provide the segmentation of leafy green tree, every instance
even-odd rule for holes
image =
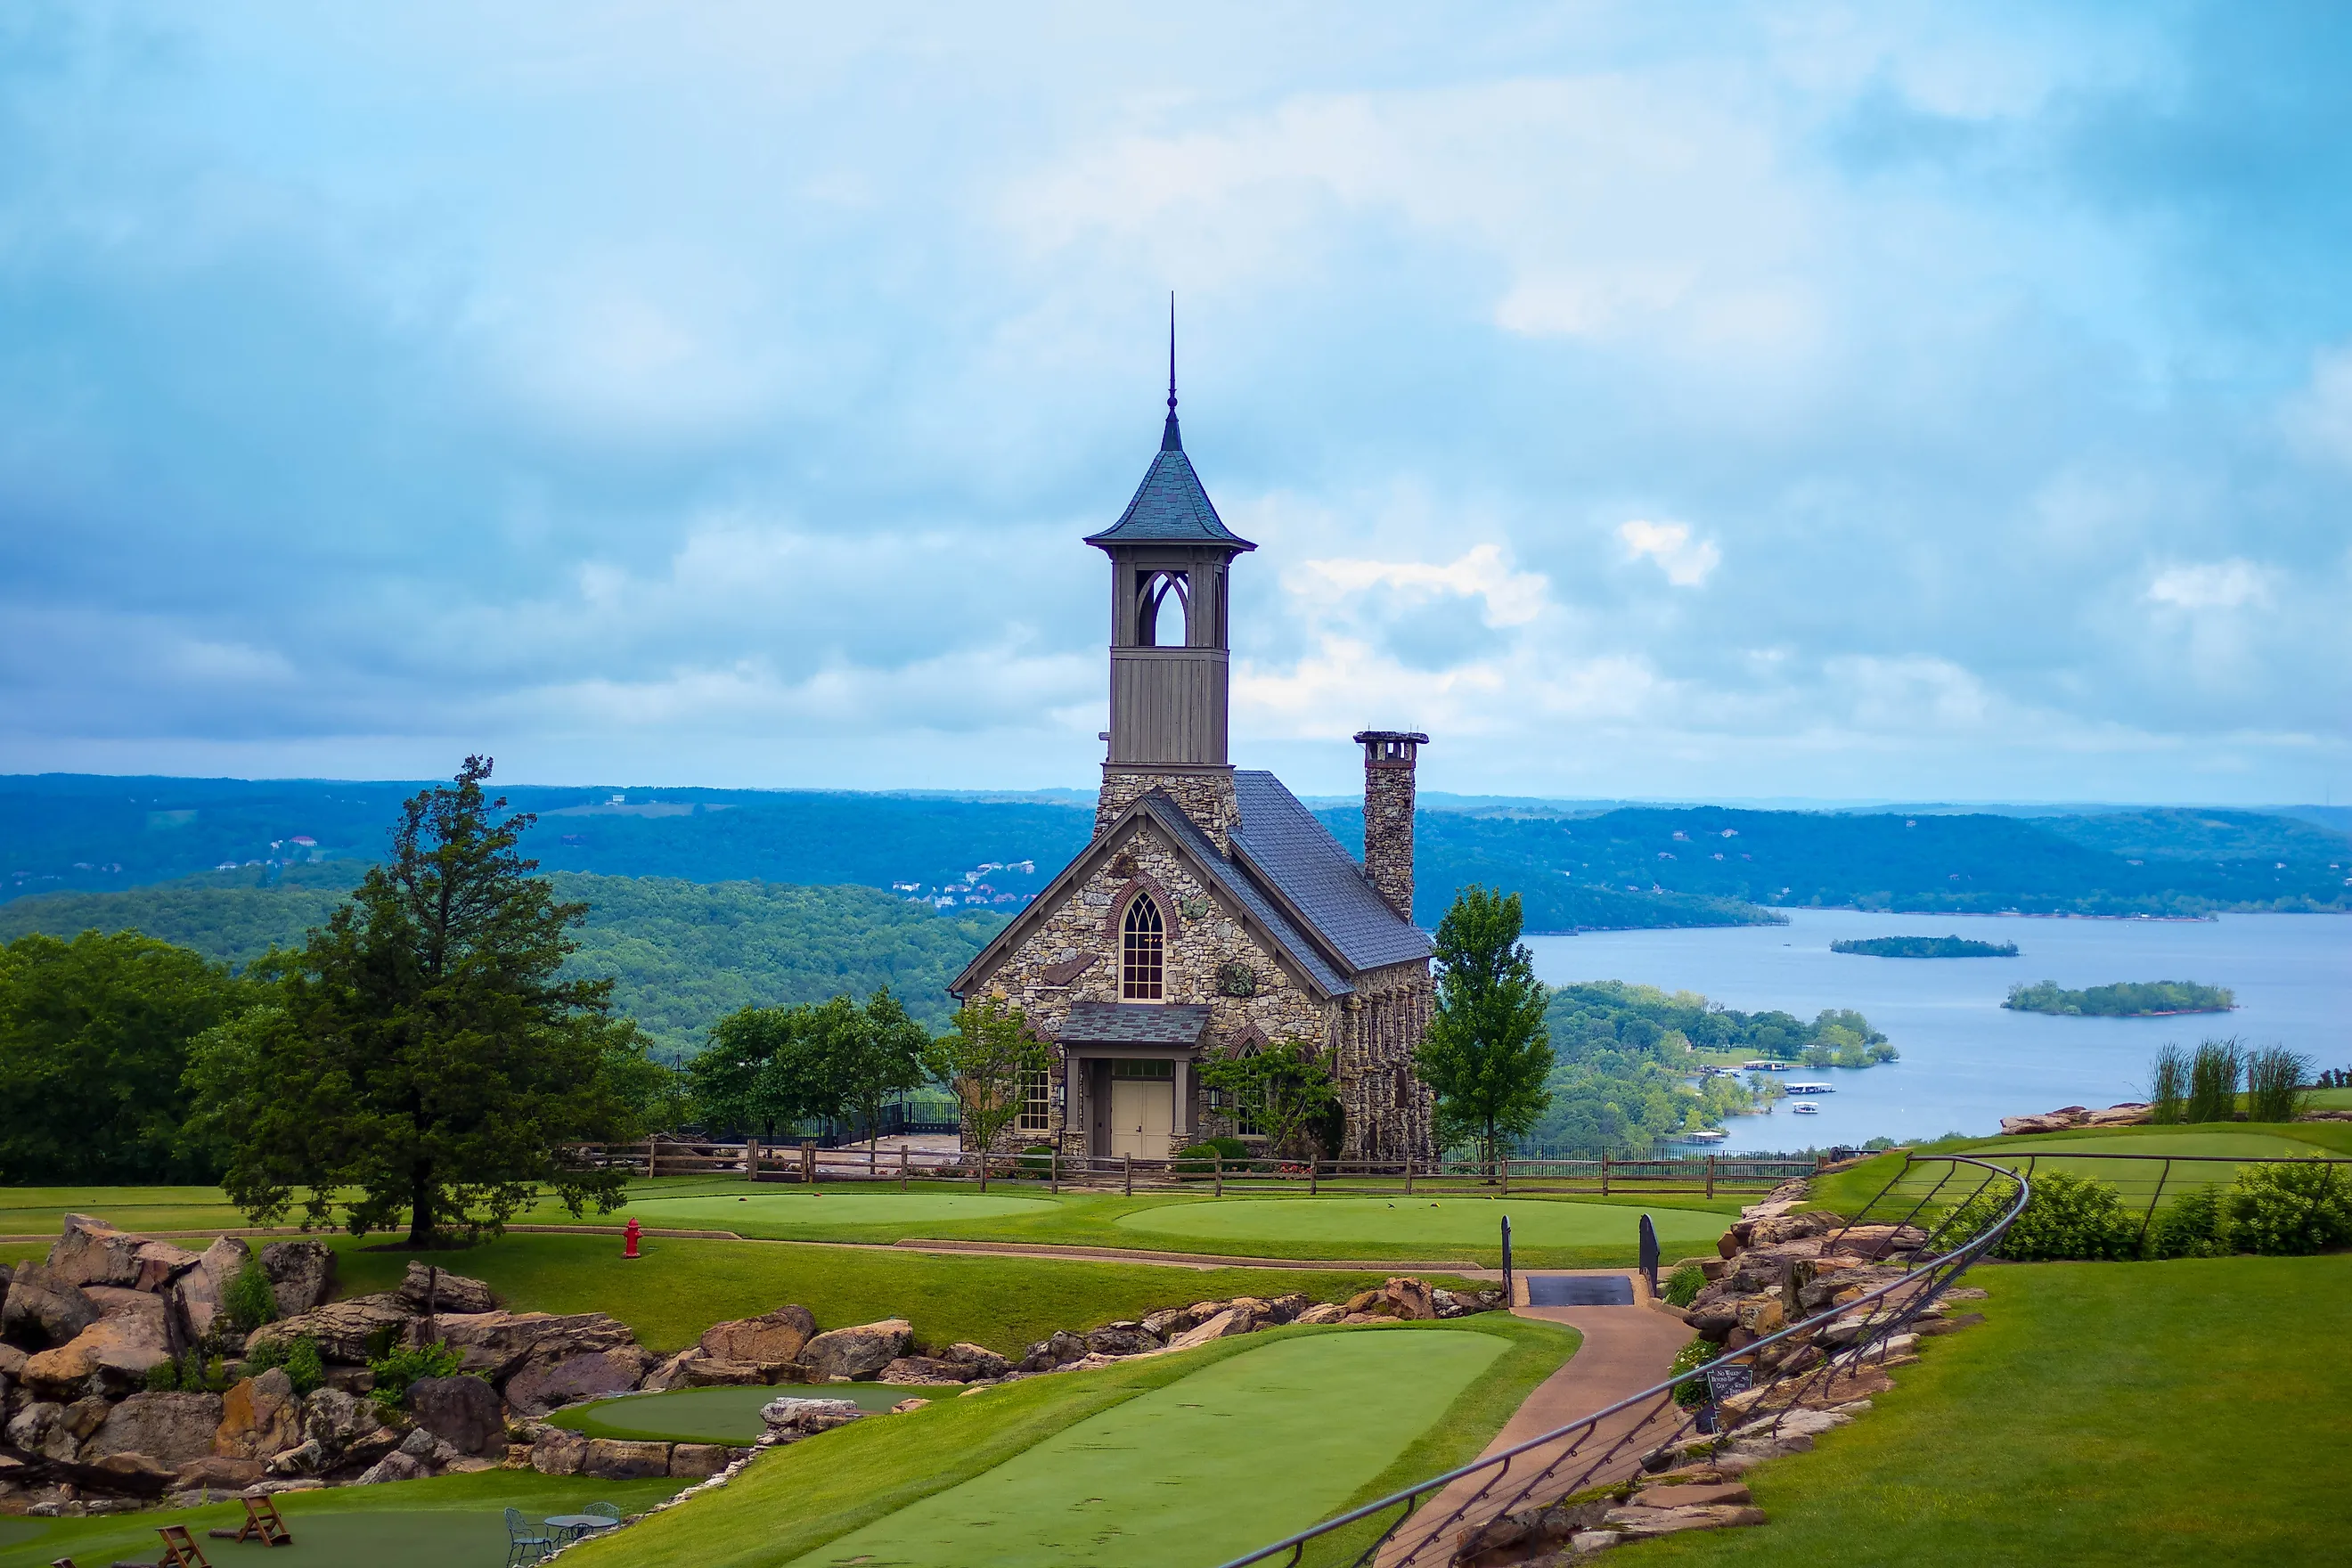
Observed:
[[[819,1016],[821,1008],[804,1006],[742,1007],[713,1027],[709,1047],[690,1061],[687,1069],[703,1119],[719,1126],[757,1132],[765,1141],[773,1142],[780,1127],[838,1113],[840,1099],[828,1058],[828,1029]]]
[[[877,990],[860,1007],[843,995],[818,1011],[824,1037],[827,1071],[840,1105],[856,1112],[868,1142],[877,1137],[882,1108],[891,1098],[918,1089],[925,1080],[924,1056],[931,1042],[928,1033],[885,987]]]
[[[212,1169],[179,1138],[188,1099],[181,1082],[193,1040],[252,1003],[257,989],[185,949],[126,931],[109,935],[87,931],[68,941],[35,933],[0,947],[0,1184],[121,1184],[210,1179]]]
[[[982,1151],[981,1177],[984,1192],[988,1177],[986,1155],[1021,1112],[1024,1075],[1047,1070],[1051,1059],[1046,1046],[1032,1033],[1023,1011],[996,997],[970,1000],[954,1015],[952,1030],[931,1040],[921,1057],[925,1071],[951,1093],[958,1103],[967,1145]]]
[[[1278,1156],[1304,1157],[1309,1142],[1339,1097],[1328,1063],[1309,1047],[1297,1041],[1281,1041],[1240,1057],[1213,1058],[1201,1063],[1197,1070],[1202,1085],[1221,1096],[1250,1127],[1266,1136],[1268,1150]]]
[[[621,1203],[622,1173],[566,1161],[565,1144],[633,1136],[644,1050],[633,1025],[609,1016],[611,982],[561,977],[583,907],[560,902],[515,847],[530,816],[492,820],[506,802],[484,799],[489,760],[469,756],[454,782],[412,797],[393,836],[392,854],[283,966],[273,1006],[247,1015],[247,1026],[215,1031],[194,1074],[207,1096],[211,1124],[236,1141],[223,1186],[257,1224],[279,1219],[303,1187],[305,1225],[328,1223],[336,1209],[354,1235],[386,1228],[404,1211],[410,1246],[428,1246],[449,1226],[492,1234],[542,1185],[578,1215],[591,1200],[606,1212]]]
[[[1546,1086],[1554,1060],[1545,1020],[1549,994],[1535,975],[1530,951],[1518,941],[1523,923],[1520,898],[1473,886],[1463,889],[1439,926],[1435,942],[1439,972],[1437,1010],[1416,1059],[1417,1074],[1434,1090],[1440,1142],[1475,1141],[1483,1163],[1499,1159],[1506,1139],[1523,1135],[1534,1126],[1551,1100]]]

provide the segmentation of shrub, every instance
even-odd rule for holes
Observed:
[[[2302,1255],[2352,1242],[2352,1176],[2344,1165],[2315,1158],[2243,1166],[2227,1197],[2228,1236],[2233,1247],[2256,1253]]]
[[[1249,1147],[1235,1137],[1219,1136],[1188,1146],[1180,1152],[1173,1170],[1180,1178],[1196,1179],[1213,1177],[1216,1167],[1214,1162],[1221,1157],[1225,1173],[1234,1173],[1248,1170],[1251,1154]]]
[[[1669,1303],[1678,1308],[1687,1308],[1706,1284],[1705,1273],[1697,1265],[1685,1265],[1675,1269],[1666,1279],[1662,1294]]]
[[[2236,1037],[2220,1040],[2207,1039],[2200,1043],[2189,1063],[2189,1089],[2184,1119],[2191,1123],[2227,1121],[2234,1116],[2238,1083],[2242,1066],[2242,1055]]]
[[[2229,1215],[2221,1187],[2208,1185],[2184,1193],[2160,1208],[2148,1227],[2147,1249],[2150,1256],[2160,1258],[2228,1256],[2232,1250],[2229,1237]]]
[[[1952,1251],[1977,1238],[2000,1220],[2016,1198],[2016,1183],[2006,1176],[1991,1178],[1979,1192],[1954,1207],[1936,1210],[1922,1215],[1918,1222],[1930,1233],[1932,1248],[1938,1253]],[[2042,1188],[2037,1182],[2035,1191],[2038,1195]]]
[[[2185,1121],[2190,1061],[2188,1055],[2177,1043],[2166,1043],[2152,1060],[2148,1090],[2151,1121],[2158,1124],[2176,1124]]]
[[[2000,1256],[2014,1260],[2126,1258],[2137,1250],[2137,1225],[2124,1210],[2117,1190],[2108,1183],[2053,1171],[2038,1175],[2031,1182],[2032,1197],[1998,1247]]]
[[[288,1357],[287,1346],[281,1342],[270,1341],[255,1345],[247,1352],[243,1360],[245,1376],[257,1376],[264,1371],[285,1366]]]
[[[1024,1147],[1015,1161],[1013,1174],[1020,1178],[1048,1181],[1053,1173],[1055,1150],[1053,1145],[1041,1142]]]
[[[181,1384],[180,1370],[176,1361],[166,1359],[150,1369],[146,1374],[144,1385],[147,1392],[167,1393],[179,1391]]]
[[[2251,1052],[2244,1065],[2249,1119],[2257,1122],[2287,1122],[2295,1120],[2304,1108],[2308,1097],[2302,1086],[2313,1065],[2308,1058],[2279,1046]]]
[[[324,1384],[326,1380],[323,1362],[316,1339],[308,1334],[297,1338],[289,1348],[285,1350],[282,1364],[297,1394],[305,1397]]]
[[[404,1405],[410,1384],[421,1379],[451,1376],[462,1369],[462,1353],[448,1345],[438,1342],[420,1346],[394,1345],[380,1357],[371,1360],[370,1365],[376,1380],[370,1397],[387,1410],[398,1410]]]
[[[1670,1367],[1669,1376],[1676,1376],[1703,1365],[1724,1353],[1721,1347],[1704,1338],[1696,1338],[1678,1352]],[[1681,1384],[1675,1390],[1675,1402],[1684,1408],[1694,1409],[1709,1403],[1710,1391],[1706,1380],[1701,1377]]]
[[[278,1317],[273,1285],[259,1258],[249,1258],[243,1268],[231,1279],[223,1294],[223,1305],[227,1316],[238,1330],[248,1332]]]

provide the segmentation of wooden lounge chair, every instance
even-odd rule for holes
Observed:
[[[208,1561],[186,1527],[183,1525],[156,1527],[164,1545],[164,1558],[155,1568],[212,1568]]]
[[[258,1498],[246,1497],[242,1499],[247,1517],[244,1524],[235,1529],[216,1528],[207,1531],[210,1538],[241,1542],[249,1540],[258,1540],[268,1546],[291,1545],[293,1538],[275,1506],[274,1500],[267,1495]]]

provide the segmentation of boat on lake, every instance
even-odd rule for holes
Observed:
[[[1820,1107],[1808,1103],[1801,1103],[1791,1107],[1791,1114],[1814,1115],[1820,1114]]]
[[[1791,1070],[1796,1067],[1796,1063],[1768,1059],[1756,1059],[1742,1063],[1742,1070],[1756,1072],[1779,1072]]]
[[[1834,1085],[1819,1082],[1799,1082],[1793,1081],[1783,1085],[1785,1092],[1790,1095],[1815,1095],[1834,1092]]]
[[[1727,1131],[1721,1129],[1705,1129],[1684,1135],[1684,1142],[1711,1143],[1724,1142],[1728,1136]]]

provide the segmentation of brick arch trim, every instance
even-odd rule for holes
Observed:
[[[1113,895],[1104,924],[1105,938],[1114,954],[1119,952],[1124,932],[1123,923],[1129,907],[1138,897],[1150,897],[1157,906],[1162,924],[1163,943],[1172,943],[1180,929],[1180,912],[1172,897],[1152,877],[1139,874],[1125,882]]]
[[[1246,1025],[1226,1041],[1220,1054],[1225,1059],[1239,1060],[1254,1047],[1262,1052],[1271,1042],[1261,1027],[1254,1022]]]

